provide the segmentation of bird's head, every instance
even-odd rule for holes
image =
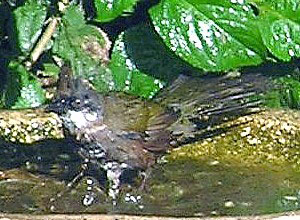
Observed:
[[[89,126],[94,123],[101,123],[103,120],[103,96],[99,94],[92,90],[84,80],[80,79],[74,79],[70,72],[70,70],[62,69],[58,85],[58,89],[56,97],[53,102],[49,104],[46,108],[47,111],[55,112],[63,119],[64,125],[71,133],[76,132],[76,129],[81,129],[85,127]]]

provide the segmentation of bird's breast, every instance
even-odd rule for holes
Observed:
[[[124,135],[124,131],[120,131],[110,130],[107,126],[103,125],[92,128],[87,129],[82,140],[86,143],[96,143],[101,146],[106,155],[108,160],[117,161],[123,163],[125,163],[131,167],[146,169],[148,167],[154,164],[155,160],[155,156],[150,152],[144,148],[144,142],[142,137],[132,139],[127,137],[127,135]]]

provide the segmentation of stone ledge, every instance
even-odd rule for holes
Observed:
[[[140,216],[120,215],[116,215],[94,214],[81,214],[77,215],[59,214],[40,215],[18,214],[8,214],[0,213],[0,220],[46,220],[44,219],[51,220],[300,220],[300,211],[295,212],[283,213],[278,214],[258,216],[233,217],[195,217],[197,218],[192,217],[188,218],[178,217],[170,217],[148,216]]]

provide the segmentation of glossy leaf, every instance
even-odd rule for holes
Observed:
[[[114,49],[113,49],[111,62],[109,66],[113,72],[116,84],[117,90],[140,96],[146,98],[151,98],[164,86],[164,82],[147,75],[139,70],[136,65],[134,60],[129,57],[125,46],[124,37],[125,33],[121,33],[115,43]]]
[[[261,64],[266,57],[267,50],[261,39],[260,33],[256,25],[257,19],[250,5],[243,0],[162,0],[158,5],[150,9],[150,15],[155,29],[169,48],[180,57],[194,66],[209,71],[224,71],[235,68],[245,66]]]
[[[43,72],[43,76],[50,77],[58,77],[58,76],[60,72],[60,68],[56,65],[52,63],[44,63],[43,66],[44,70]]]
[[[110,45],[102,34],[101,30],[93,26],[85,24],[83,12],[76,6],[70,6],[66,12],[62,19],[62,25],[56,38],[52,50],[55,54],[62,58],[66,61],[70,63],[75,75],[79,75],[88,80],[95,86],[96,90],[103,92],[107,92],[115,89],[115,85],[111,71],[102,64],[108,60],[106,58]]]
[[[290,61],[294,57],[300,57],[300,5],[299,0],[279,0],[275,1],[268,0],[264,1],[257,1],[256,6],[259,12],[259,20],[258,24],[261,35],[264,43],[272,54],[281,60],[286,61]]]
[[[47,9],[45,5],[41,4],[41,1],[34,0],[26,1],[25,5],[17,8],[13,13],[15,22],[15,26],[17,38],[20,50],[25,54],[29,53],[35,44],[41,34],[43,25],[46,19]]]
[[[280,99],[282,106],[283,106],[296,109],[300,109],[300,82],[297,80],[291,77],[281,77],[277,82],[279,85]]]
[[[127,15],[134,11],[134,7],[138,1],[139,0],[95,0],[95,4],[97,12],[96,20],[102,22],[108,22],[122,15]]]
[[[180,74],[188,72],[192,72],[192,68],[170,51],[168,49],[154,30],[148,25],[142,24],[131,28],[121,33],[116,42],[112,54],[112,59],[109,66],[112,69],[118,90],[123,91],[146,98],[151,98],[166,84],[175,80],[178,76]]]
[[[16,62],[10,62],[9,67],[10,73],[8,77],[6,89],[4,93],[5,107],[14,109],[31,108],[37,107],[41,105],[45,102],[45,95],[43,90],[39,82],[36,77],[32,75],[26,70],[24,66]]]

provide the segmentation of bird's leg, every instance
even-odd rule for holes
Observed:
[[[105,170],[105,164],[106,162],[105,157],[106,155],[102,148],[100,144],[88,144],[80,148],[79,152],[78,152],[81,157],[84,158],[86,165],[90,164],[95,167],[94,168],[97,174],[101,170]],[[84,197],[83,201],[83,205],[88,206],[90,206],[94,201],[96,196],[94,192],[93,193],[93,189],[96,189],[99,193],[103,194],[103,190],[101,188],[101,185],[97,179],[93,177],[94,175],[92,174],[87,176],[89,177],[88,178],[86,182],[88,186],[87,188],[87,192]],[[86,169],[87,171],[93,169]],[[95,188],[96,185],[100,186]]]
[[[96,185],[100,185],[98,180],[90,175],[89,171],[91,170],[91,167],[88,165],[95,166],[97,170],[99,169],[103,169],[104,163],[103,158],[105,154],[101,148],[102,147],[94,144],[90,144],[92,145],[86,145],[81,147],[78,153],[83,159],[84,160],[80,168],[80,170],[78,174],[67,184],[67,188],[61,192],[60,192],[54,197],[49,200],[52,204],[60,198],[65,194],[69,192],[85,177],[87,177],[86,184],[88,185],[87,188],[87,192],[82,201],[83,205],[88,206],[92,204],[95,199],[96,195],[93,192],[94,189],[103,194],[103,190],[99,187],[95,187]],[[53,205],[49,208],[53,211],[55,210],[55,206]]]
[[[68,192],[70,192],[79,181],[84,177],[86,172],[88,168],[87,161],[81,165],[81,169],[79,173],[66,185],[68,187],[55,195],[57,196],[51,198],[50,200],[50,204],[52,204],[56,202],[59,198],[63,198],[61,197]],[[51,205],[50,208],[51,211],[55,211],[55,206],[53,205]]]
[[[139,186],[139,190],[142,191],[147,191],[147,185],[146,185],[148,180],[151,175],[152,171],[152,168],[151,167],[147,168],[144,172],[143,170],[140,174],[142,177],[143,178],[142,181],[141,185]]]
[[[108,186],[108,195],[112,200],[113,205],[115,206],[117,203],[116,201],[118,197],[120,189],[120,179],[122,172],[124,168],[128,168],[126,164],[120,164],[117,162],[107,162],[103,167],[106,171],[107,172]]]
[[[133,189],[133,191],[129,193],[126,193],[125,198],[124,198],[126,203],[134,205],[134,207],[139,209],[140,210],[144,208],[143,200],[142,195],[147,189],[147,184],[146,186],[149,177],[150,177],[152,170],[153,169],[149,168],[144,171],[139,171],[139,175],[142,177],[142,181],[138,188]]]
[[[81,166],[81,169],[79,173],[72,179],[72,181],[67,184],[67,187],[70,191],[70,189],[74,188],[75,184],[76,186],[78,182],[84,177],[86,172],[88,168],[88,165],[86,161],[85,164],[84,162]]]
[[[87,186],[86,191],[87,189],[87,193],[85,193],[82,203],[85,206],[89,206],[93,204],[97,195],[102,194],[102,195],[105,194],[103,189],[103,185],[98,181],[101,180],[96,178],[93,176],[98,176],[101,168],[102,169],[103,169],[103,165],[102,162],[104,161],[100,161],[100,162],[95,159],[85,159],[86,163],[87,161],[87,165],[90,164],[91,166],[92,167],[88,167],[85,172],[85,176],[87,177],[86,182]],[[98,172],[96,173],[91,173],[91,171]]]
[[[99,182],[98,181],[96,178],[89,176],[86,181],[87,187],[87,194],[86,192],[82,201],[82,203],[84,206],[88,206],[92,205],[95,200],[95,199],[97,196],[95,192],[94,193],[94,188],[97,192],[98,193],[103,194],[103,189],[102,191],[101,187],[94,187],[97,186]]]

